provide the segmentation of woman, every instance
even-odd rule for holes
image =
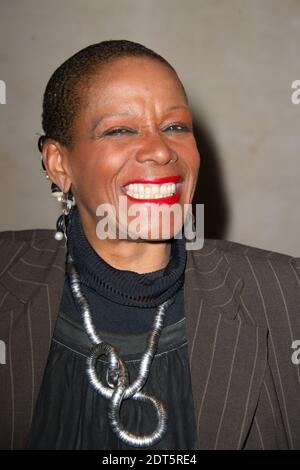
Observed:
[[[39,449],[271,449],[300,448],[299,368],[291,359],[291,345],[300,335],[299,307],[300,303],[300,260],[286,255],[219,240],[206,240],[202,249],[186,251],[186,238],[177,236],[186,219],[170,218],[166,235],[162,220],[154,217],[155,210],[163,204],[170,208],[177,205],[186,216],[185,207],[192,202],[200,164],[187,97],[177,74],[165,59],[142,45],[124,40],[103,42],[87,47],[70,58],[55,71],[46,88],[43,106],[43,127],[45,134],[39,141],[45,171],[52,183],[52,191],[63,204],[63,212],[58,221],[56,233],[45,230],[2,233],[1,304],[2,335],[8,344],[9,367],[1,368],[5,385],[2,395],[4,422],[1,432],[1,447]],[[100,206],[116,209],[106,220],[111,229],[110,237],[103,237],[103,225],[99,225]],[[140,208],[143,217],[135,231],[133,206]]]

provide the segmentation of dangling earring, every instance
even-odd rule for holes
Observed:
[[[53,182],[51,186],[52,195],[56,198],[58,202],[61,202],[62,206],[62,213],[57,220],[56,227],[56,232],[54,237],[57,241],[61,241],[65,237],[67,240],[67,231],[69,220],[70,211],[75,204],[75,199],[71,191],[65,193]]]
[[[55,183],[51,183],[51,190],[52,194],[62,205],[62,213],[59,217],[56,224],[56,232],[54,238],[58,241],[62,240],[63,238],[67,239],[67,230],[70,216],[71,208],[76,205],[75,198],[70,190],[65,194]],[[41,135],[38,140],[38,148],[41,154],[43,149],[43,145],[48,136],[44,135]],[[41,155],[42,170],[41,171],[47,179],[49,179],[42,155]]]

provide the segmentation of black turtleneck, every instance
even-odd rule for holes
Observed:
[[[93,322],[102,341],[112,345],[125,363],[130,382],[139,375],[149,338],[148,333],[152,329],[157,306],[174,295],[174,301],[166,311],[163,326],[143,391],[163,402],[168,413],[167,430],[163,438],[149,449],[198,449],[197,429],[191,382],[185,325],[183,285],[186,260],[185,239],[172,239],[170,262],[165,268],[151,273],[142,274],[113,268],[97,255],[85,237],[78,212],[74,211],[69,227],[68,246],[81,280],[82,290],[90,304]],[[132,450],[137,449],[120,440],[110,426],[110,402],[93,388],[86,373],[86,362],[91,353],[92,344],[86,333],[79,311],[74,303],[69,283],[66,277],[60,315],[56,324],[49,355],[27,445],[28,449],[49,449]],[[152,406],[146,405],[144,400],[128,400],[122,403],[120,420],[127,431],[138,436],[151,434],[157,426],[157,415]],[[97,358],[97,375],[105,385],[108,364],[106,358]]]
[[[165,313],[164,326],[175,323],[184,317],[184,296],[183,289],[186,258],[185,239],[171,239],[171,246],[170,259],[166,267],[160,270],[149,273],[141,274],[131,271],[116,269],[104,261],[94,250],[85,236],[79,215],[79,211],[75,208],[71,218],[68,231],[68,249],[73,259],[81,280],[82,290],[90,304],[93,322],[96,328],[102,331],[124,334],[129,333],[136,334],[148,332],[153,328],[154,317],[158,306],[174,295],[175,301]],[[79,308],[74,302],[68,279],[66,278],[61,306],[62,312],[81,324],[82,320]]]

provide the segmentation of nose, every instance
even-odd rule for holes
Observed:
[[[143,143],[139,149],[136,155],[136,160],[142,163],[148,161],[152,161],[157,163],[161,165],[164,165],[170,162],[175,162],[178,160],[178,156],[174,149],[171,148],[165,140],[164,136],[157,132],[149,132],[143,139]]]

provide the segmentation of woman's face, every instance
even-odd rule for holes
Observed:
[[[91,222],[97,223],[99,219],[96,214],[97,207],[102,204],[110,204],[116,209],[117,227],[121,224],[119,210],[124,214],[124,206],[121,210],[121,196],[127,205],[127,211],[134,203],[148,221],[139,226],[141,238],[147,239],[156,238],[151,235],[158,229],[159,233],[158,239],[171,238],[181,227],[183,221],[174,223],[169,236],[162,235],[162,219],[155,218],[153,214],[164,202],[166,211],[176,205],[183,210],[185,204],[191,203],[195,188],[200,163],[200,159],[192,129],[192,117],[184,92],[176,75],[164,65],[152,59],[140,57],[117,59],[105,67],[99,74],[94,76],[83,96],[83,103],[80,114],[75,120],[73,130],[73,149],[67,150],[66,158],[71,187],[82,217],[91,227]],[[137,219],[138,212],[134,216],[126,213],[127,225]]]

